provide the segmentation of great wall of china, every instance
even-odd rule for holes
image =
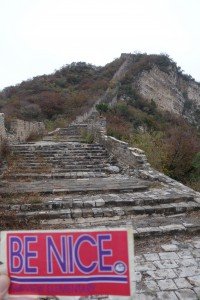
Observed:
[[[31,132],[44,133],[44,125],[36,123],[32,124],[22,121],[15,122],[15,130],[12,126],[12,134],[8,134],[5,129],[3,114],[0,115],[0,133],[2,138],[11,137],[12,162],[1,175],[0,194],[1,198],[0,211],[11,211],[15,213],[17,218],[24,221],[27,225],[27,229],[62,229],[130,227],[134,229],[135,247],[135,276],[133,284],[135,288],[135,299],[200,299],[200,241],[199,237],[200,227],[200,194],[178,182],[158,172],[151,167],[143,151],[136,148],[130,148],[128,144],[106,135],[106,120],[93,112],[84,119],[84,123],[75,122],[67,128],[61,128],[49,134],[46,133],[41,141],[28,143],[24,141]],[[84,132],[93,135],[94,139],[91,144],[84,140]],[[94,297],[92,299],[102,299],[102,297]],[[104,295],[104,299],[112,299]]]

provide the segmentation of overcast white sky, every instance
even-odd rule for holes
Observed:
[[[76,61],[84,61],[98,65],[103,65],[120,56],[121,52],[132,53],[136,51],[151,53],[167,53],[180,65],[185,72],[191,74],[196,80],[200,82],[200,62],[199,58],[200,52],[200,0],[0,0],[0,89],[38,75],[48,74],[66,64]]]

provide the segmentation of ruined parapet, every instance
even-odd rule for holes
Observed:
[[[4,120],[4,114],[2,113],[0,113],[0,140],[2,140],[6,138],[6,132]]]
[[[14,140],[19,141],[17,142],[22,142],[26,141],[28,137],[33,134],[34,135],[43,135],[45,132],[45,126],[43,122],[30,122],[22,120],[16,119],[11,124],[11,130],[14,136]]]
[[[97,114],[91,116],[89,120],[88,121],[88,125],[87,130],[94,136],[94,140],[99,143],[102,144],[117,161],[119,166],[120,166],[124,169],[128,169],[128,170],[136,168],[146,168],[146,170],[149,166],[145,153],[141,150],[137,148],[135,148],[129,147],[129,144],[125,142],[119,140],[111,136],[107,136],[106,122],[106,118],[105,118],[101,116],[97,113]]]
[[[4,120],[4,114],[2,113],[0,113],[0,169],[2,164],[1,158],[1,154],[3,146],[3,144],[7,137],[6,132]]]

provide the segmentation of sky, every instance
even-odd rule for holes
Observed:
[[[200,19],[200,0],[0,0],[0,90],[9,85],[14,85],[38,75],[49,74],[63,66],[72,62],[83,61],[97,65],[104,65],[118,57],[123,53],[145,52],[149,53],[166,53],[188,74],[200,82]]]

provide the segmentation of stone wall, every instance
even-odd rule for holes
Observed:
[[[0,113],[0,169],[2,164],[1,159],[1,153],[3,140],[7,139],[6,138],[6,132],[4,120],[4,114],[2,113]],[[1,170],[0,172],[1,174]]]
[[[31,134],[38,135],[43,135],[45,132],[45,126],[43,122],[30,122],[17,119],[11,123],[11,130],[14,135],[14,138],[19,142],[24,142]]]
[[[4,139],[5,139],[6,135],[6,131],[4,121],[4,114],[2,113],[0,113],[0,141]]]
[[[106,150],[107,148],[110,154],[111,153],[117,161],[119,166],[126,169],[143,168],[148,168],[149,164],[143,150],[136,148],[129,147],[129,144],[125,142],[119,140],[106,134],[106,119],[102,117],[96,115],[93,119],[88,120],[88,131],[94,135],[94,137],[95,141],[105,146]]]

